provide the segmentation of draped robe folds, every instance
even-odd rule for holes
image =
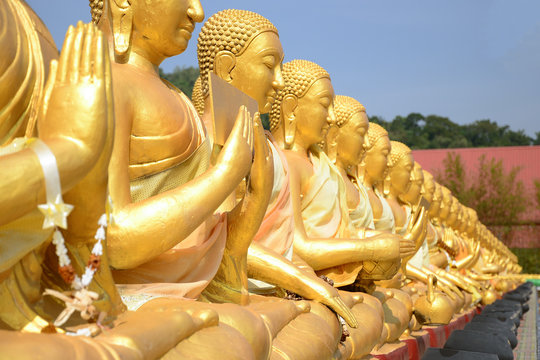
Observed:
[[[145,263],[132,269],[113,271],[113,276],[124,301],[130,310],[134,310],[152,298],[163,297],[186,299],[197,299],[202,292],[215,275],[220,265],[224,250],[227,234],[226,213],[216,213],[211,216],[186,238],[167,251]],[[130,185],[133,202],[142,202],[151,197],[181,186],[205,172],[210,165],[211,147],[204,127],[195,109],[187,97],[179,92],[182,101],[187,104],[186,121],[191,121],[195,130],[191,142],[197,141],[198,145],[195,151],[190,154],[184,154],[184,158],[175,157],[175,165],[163,171],[148,174],[131,180]],[[144,173],[144,164],[137,164],[136,167],[130,164],[130,173]],[[159,143],[160,137],[149,137],[138,139],[139,144],[143,145],[145,141]],[[154,241],[149,233],[149,241]]]
[[[314,238],[348,238],[357,233],[351,224],[346,198],[345,184],[338,169],[331,162],[323,151],[318,154],[310,154],[310,158],[313,165],[314,172],[307,190],[302,199],[302,216],[307,236]],[[317,271],[317,275],[324,275],[333,280],[336,287],[348,285],[354,282],[362,267],[362,263],[356,262]]]
[[[285,157],[278,145],[274,142],[269,134],[268,145],[272,153],[274,165],[274,176],[273,187],[269,205],[263,220],[259,229],[253,240],[263,246],[291,260],[293,253],[294,229],[294,219],[292,203],[290,192],[289,171],[288,165]],[[274,286],[262,281],[253,279],[249,279],[249,290],[255,292],[262,292],[272,290]]]
[[[365,229],[375,229],[375,227],[372,208],[369,199],[367,191],[363,184],[357,179],[355,179],[354,184],[355,184],[359,194],[359,202],[356,208],[349,211],[349,216],[353,227],[358,230]]]

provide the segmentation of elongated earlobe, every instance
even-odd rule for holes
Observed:
[[[297,96],[290,94],[285,96],[282,102],[282,106],[284,137],[284,144],[286,149],[291,149],[294,144],[296,132],[296,115],[295,111],[297,107]]]
[[[133,25],[133,13],[132,8],[128,0],[110,0],[109,7],[110,14],[112,21],[112,28],[114,40],[115,61],[119,63],[124,63],[128,61],[131,47],[131,40]]]

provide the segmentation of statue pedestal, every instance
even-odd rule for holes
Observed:
[[[409,353],[407,344],[404,342],[398,341],[400,342],[388,343],[384,344],[382,347],[377,350],[374,350],[371,354],[375,359],[386,360],[409,360]]]

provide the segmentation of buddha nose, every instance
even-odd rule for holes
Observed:
[[[282,73],[281,65],[276,69],[275,73],[274,80],[272,84],[275,90],[279,91],[283,89],[284,89],[285,85]]]
[[[188,17],[196,23],[199,23],[203,21],[205,16],[203,8],[201,4],[200,0],[189,0],[188,5],[187,13]]]
[[[327,118],[328,124],[333,125],[337,122],[334,110],[334,106],[333,101],[328,108],[328,116]]]
[[[370,148],[371,146],[371,144],[369,138],[366,133],[364,140],[363,149],[366,150]]]

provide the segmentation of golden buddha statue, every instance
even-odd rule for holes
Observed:
[[[1,69],[2,79],[12,80],[11,88],[19,92],[3,110],[2,127],[6,141],[0,149],[0,162],[14,170],[1,180],[1,187],[5,189],[2,203],[9,211],[0,216],[2,246],[11,250],[2,253],[1,345],[3,358],[34,359],[36,344],[50,356],[60,359],[81,358],[122,358],[159,357],[189,337],[197,342],[197,331],[208,328],[215,343],[242,342],[235,350],[249,345],[246,338],[234,329],[217,328],[217,314],[211,310],[186,312],[169,311],[129,313],[122,316],[116,327],[91,340],[60,334],[23,334],[2,329],[20,329],[24,332],[66,332],[48,322],[62,311],[55,322],[67,323],[67,330],[79,335],[95,335],[100,331],[96,325],[88,327],[87,320],[110,326],[112,317],[124,308],[113,284],[107,258],[104,227],[109,222],[105,215],[108,165],[112,147],[114,123],[109,60],[103,36],[93,25],[80,24],[68,31],[60,59],[51,63],[49,80],[44,88],[32,70],[44,77],[49,71],[45,63],[53,53],[54,43],[46,28],[26,4],[17,0],[9,0],[0,4],[0,16],[9,31],[3,31],[0,40],[13,66]],[[53,295],[66,302],[61,309],[53,303],[40,306],[42,286],[71,291],[61,292],[48,288],[44,294]],[[26,132],[27,138],[10,140],[11,135]],[[220,349],[221,358],[234,358]],[[27,79],[16,88],[12,85],[23,79]],[[18,119],[8,127],[4,121]],[[54,244],[49,245],[52,231]],[[28,193],[35,193],[36,197],[28,197]],[[71,126],[64,126],[67,118]]]
[[[204,14],[199,1],[134,1],[127,3],[111,0],[106,2],[99,25],[108,36],[115,55],[112,71],[115,89],[115,108],[117,117],[115,145],[110,168],[110,191],[114,206],[114,224],[108,228],[110,254],[115,278],[128,306],[139,311],[216,310],[219,315],[219,326],[232,327],[244,337],[256,359],[265,357],[280,343],[288,344],[287,337],[280,333],[283,327],[307,311],[317,312],[320,321],[333,324],[333,328],[321,332],[322,340],[319,347],[312,347],[312,351],[334,351],[340,339],[341,327],[336,317],[324,306],[300,302],[252,304],[246,307],[228,304],[210,304],[179,300],[187,298],[197,299],[206,287],[220,284],[223,294],[204,294],[203,299],[223,301],[234,296],[234,301],[245,304],[249,302],[246,279],[247,263],[245,254],[264,214],[270,190],[264,174],[270,160],[260,120],[252,121],[245,108],[240,111],[231,134],[210,168],[211,146],[207,131],[191,102],[179,90],[159,79],[157,67],[165,58],[182,52],[186,47],[195,23],[202,21]],[[249,187],[244,199],[227,213],[216,211],[249,172]],[[173,19],[173,13],[182,21],[167,22],[162,19]],[[148,241],[149,236],[155,237],[160,242]],[[252,165],[252,148],[255,156]]]
[[[224,10],[215,14],[207,20],[201,31],[198,42],[198,51],[201,74],[198,86],[194,87],[193,98],[202,103],[202,117],[208,127],[213,126],[209,106],[204,104],[209,100],[209,73],[213,72],[232,85],[258,101],[260,113],[268,113],[274,100],[275,94],[284,86],[281,71],[283,53],[277,30],[267,19],[258,14],[242,10]],[[250,280],[251,291],[265,294],[272,293],[275,285],[295,293],[307,299],[314,299],[331,307],[354,325],[356,321],[333,287],[315,275],[313,271],[306,271],[292,263],[294,232],[294,223],[289,188],[288,166],[282,152],[277,144],[268,139],[267,144],[273,167],[273,175],[266,178],[269,182],[266,186],[272,189],[265,215],[248,253],[248,273],[254,274],[255,278]],[[252,28],[251,35],[246,38],[241,36],[245,28]],[[231,50],[220,50],[222,44]],[[269,69],[273,76],[268,76]]]
[[[290,170],[291,193],[295,220],[294,252],[316,271],[332,278],[335,269],[343,265],[358,263],[372,259],[386,260],[400,256],[399,238],[393,238],[387,235],[378,235],[359,241],[351,237],[357,236],[357,231],[351,230],[343,180],[338,171],[328,158],[316,145],[323,140],[323,129],[329,120],[333,122],[333,113],[332,102],[334,95],[328,73],[318,65],[304,60],[295,60],[283,65],[283,74],[285,81],[285,88],[279,92],[270,115],[271,130],[277,142],[283,147]],[[385,258],[381,258],[379,252],[383,249],[387,249]],[[404,241],[402,250],[406,253],[408,243]],[[326,256],[330,251],[334,256],[330,257]],[[336,286],[346,284],[337,282]],[[395,249],[388,252],[390,246]]]
[[[334,94],[329,75],[324,69],[314,63],[303,60],[295,60],[283,65],[283,74],[285,81],[285,88],[279,91],[270,115],[271,128],[277,142],[284,148],[290,171],[291,193],[295,215],[295,233],[294,252],[317,271],[349,263],[360,262],[370,259],[385,260],[399,258],[401,250],[408,251],[408,242],[400,243],[400,238],[386,235],[377,235],[363,241],[354,240],[347,217],[348,210],[343,187],[343,183],[338,171],[328,158],[316,145],[323,140],[323,129],[328,121],[335,122],[332,105]],[[326,206],[318,206],[320,200],[327,201]],[[331,194],[333,198],[328,200],[324,194]],[[328,257],[330,251],[334,256]]]
[[[2,179],[3,196],[2,204],[5,210],[0,217],[2,247],[9,250],[2,253],[2,283],[0,287],[2,294],[1,318],[2,328],[30,331],[60,331],[48,323],[65,308],[63,302],[53,310],[43,308],[41,286],[44,265],[46,278],[55,277],[57,281],[53,284],[44,281],[43,287],[69,290],[73,279],[85,272],[95,241],[94,237],[101,215],[105,213],[107,169],[111,148],[113,123],[109,66],[102,35],[93,25],[78,24],[76,28],[69,28],[60,60],[49,31],[26,3],[14,0],[0,4],[0,12],[5,30],[0,37],[5,53],[0,71],[4,92],[1,100],[0,135],[2,140],[0,152],[2,164],[14,169]],[[113,286],[105,290],[104,284],[112,280],[105,255],[100,265],[94,268],[90,283],[84,286],[84,291],[102,294],[101,299],[91,302],[92,317],[98,313],[109,314],[100,318],[106,324],[124,307]],[[55,242],[61,242],[62,251],[69,251],[72,257],[60,269],[51,240],[52,234]],[[84,191],[93,191],[95,195],[92,200],[83,195]],[[70,127],[66,128],[63,121],[70,119]],[[48,269],[49,258],[56,265]],[[72,312],[66,309],[66,321]]]
[[[383,193],[383,183],[385,179],[390,156],[391,146],[387,131],[378,124],[371,123],[367,133],[369,142],[369,146],[366,150],[364,161],[359,167],[359,171],[360,177],[367,191],[372,209],[374,221],[375,229],[384,231],[395,232],[395,222],[392,211],[387,201],[385,201]]]

